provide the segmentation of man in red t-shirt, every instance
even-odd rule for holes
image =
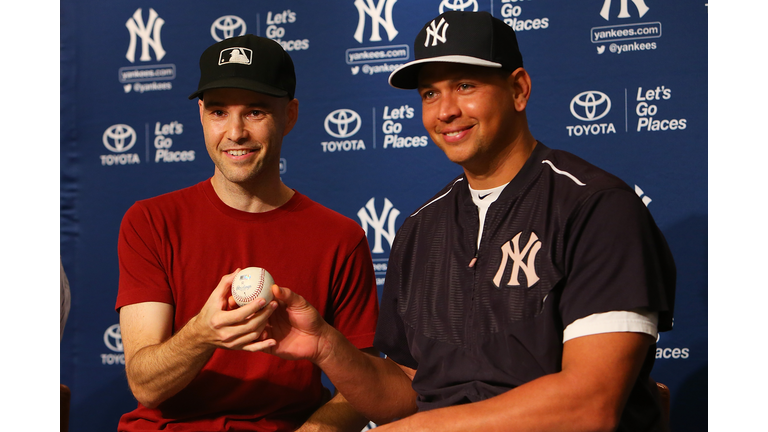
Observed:
[[[282,183],[278,170],[282,140],[297,122],[298,102],[294,97],[295,75],[292,60],[279,44],[268,39],[248,35],[225,40],[207,48],[200,58],[201,77],[198,90],[189,97],[198,101],[207,151],[215,165],[213,177],[194,186],[135,203],[126,213],[121,225],[118,245],[120,280],[117,302],[125,354],[127,380],[139,405],[120,419],[119,431],[178,430],[194,431],[243,430],[253,431],[314,430],[325,425],[358,432],[367,422],[339,394],[332,398],[321,382],[319,369],[308,361],[291,362],[259,352],[265,344],[261,335],[278,303],[258,299],[238,309],[229,292],[236,270],[252,266],[267,268],[279,285],[290,287],[309,300],[329,322],[365,353],[378,356],[372,345],[378,311],[376,288],[370,251],[363,231],[355,222],[316,203]]]

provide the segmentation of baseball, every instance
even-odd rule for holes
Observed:
[[[233,281],[231,289],[231,293],[238,306],[242,306],[260,297],[265,299],[268,304],[273,298],[271,287],[274,283],[272,276],[265,269],[257,267],[249,267],[238,272]]]

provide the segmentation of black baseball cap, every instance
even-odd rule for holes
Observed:
[[[390,74],[389,83],[393,87],[403,89],[415,89],[418,85],[418,73],[422,65],[431,62],[449,62],[504,69],[511,72],[524,65],[514,30],[502,21],[485,12],[447,11],[426,24],[418,34],[414,43],[414,52],[415,60],[401,66]]]
[[[295,91],[296,80],[293,62],[289,55],[280,44],[270,39],[249,34],[226,39],[211,46],[204,51],[200,58],[199,64],[201,73],[199,84],[197,91],[190,95],[189,99],[201,96],[204,91],[217,88],[237,88],[249,90],[277,97],[288,97],[293,99]]]

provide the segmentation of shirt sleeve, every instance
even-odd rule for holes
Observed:
[[[566,270],[568,279],[562,294],[560,307],[564,326],[592,314],[614,311],[628,311],[640,308],[659,313],[659,331],[670,329],[674,295],[675,269],[671,254],[662,234],[655,224],[648,210],[630,189],[611,189],[593,194],[574,215],[566,245]]]
[[[376,329],[374,345],[378,350],[386,355],[398,364],[414,369],[418,369],[418,363],[411,354],[410,347],[404,323],[401,316],[398,312],[398,295],[402,280],[400,267],[397,261],[399,240],[397,236],[390,256],[380,308],[380,314]]]
[[[657,328],[658,318],[658,313],[642,308],[631,311],[614,311],[595,314],[576,320],[564,329],[563,342],[579,337],[597,334],[615,332],[627,332],[644,333],[656,338],[658,334]]]
[[[325,319],[338,330],[354,345],[359,349],[372,347],[376,323],[379,313],[378,297],[371,253],[365,236],[361,234],[361,239],[346,259],[340,275],[335,284],[334,303],[331,313],[333,314]]]
[[[115,308],[118,312],[121,307],[130,304],[152,301],[173,304],[174,300],[169,286],[167,274],[163,265],[160,253],[160,238],[150,222],[148,214],[140,204],[136,203],[126,213],[121,223],[118,240],[119,278],[118,294]]]

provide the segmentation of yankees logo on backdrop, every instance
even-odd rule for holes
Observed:
[[[640,18],[642,17],[647,13],[649,9],[644,0],[632,0],[636,7]],[[628,11],[628,4],[627,0],[621,0],[620,5],[620,10],[618,18],[629,18],[631,17]],[[600,14],[605,20],[609,20],[610,8],[612,0],[605,0],[602,8]]]
[[[392,19],[393,15],[393,7],[397,0],[379,0],[377,4],[372,3],[375,0],[355,0],[354,5],[358,10],[359,16],[358,25],[354,34],[354,38],[361,44],[363,41],[363,35],[366,19],[366,15],[371,18],[371,35],[369,40],[373,42],[377,42],[382,40],[380,34],[379,26],[384,28],[390,41],[398,34],[397,30]],[[384,18],[380,15],[384,12]]]
[[[536,256],[541,248],[542,244],[535,233],[531,233],[525,246],[521,251],[520,246],[520,240],[523,233],[520,232],[510,240],[501,246],[502,260],[493,281],[494,285],[499,288],[509,260],[513,261],[511,274],[506,286],[521,286],[518,280],[519,272],[522,269],[526,279],[527,288],[532,287],[540,280],[536,272],[535,263]]]
[[[142,17],[142,9],[138,8],[132,16],[127,21],[125,25],[130,34],[129,47],[125,57],[133,64],[135,60],[135,55],[137,48],[137,37],[141,39],[141,51],[140,62],[151,61],[149,47],[153,49],[158,61],[164,57],[166,52],[163,48],[160,34],[165,21],[159,17],[156,11],[150,7],[149,12],[149,20],[145,23]]]
[[[368,227],[373,227],[375,238],[372,253],[384,253],[382,246],[382,237],[387,240],[391,249],[396,234],[395,223],[396,219],[399,215],[400,211],[394,207],[390,200],[384,197],[384,207],[380,215],[378,215],[374,204],[375,198],[371,198],[364,207],[359,209],[357,215],[360,220],[363,229],[368,237]],[[388,225],[385,230],[385,223]]]

